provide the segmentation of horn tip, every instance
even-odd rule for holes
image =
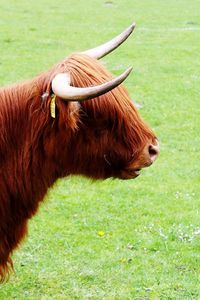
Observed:
[[[132,30],[133,32],[134,28],[135,30],[136,24],[134,21],[130,26],[130,27]]]
[[[128,77],[133,69],[132,65],[131,67],[130,67],[124,71],[124,72],[121,76],[123,79],[123,81]]]
[[[126,71],[129,75],[132,71],[133,69],[133,68],[131,65]]]

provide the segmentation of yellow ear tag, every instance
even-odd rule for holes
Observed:
[[[56,105],[55,101],[56,99],[56,95],[52,95],[50,106],[50,113],[52,118],[55,118],[56,116]]]

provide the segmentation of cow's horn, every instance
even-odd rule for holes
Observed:
[[[133,31],[135,27],[135,23],[134,23],[130,26],[120,34],[111,40],[106,43],[99,46],[95,48],[82,52],[82,53],[94,58],[99,59],[113,51],[115,49],[123,43],[129,36]]]
[[[70,86],[70,78],[69,74],[65,73],[60,73],[56,75],[52,81],[52,89],[55,95],[56,95],[64,99],[71,101],[81,101],[91,99],[106,93],[110,91],[122,83],[128,76],[132,70],[132,66],[123,73],[114,79],[108,82],[95,86],[88,87],[82,88],[74,87]]]

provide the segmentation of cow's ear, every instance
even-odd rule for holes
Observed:
[[[58,118],[59,126],[59,127],[63,127],[67,129],[69,129],[69,128],[74,131],[78,129],[79,118],[80,112],[80,106],[79,102],[67,102],[57,97],[56,102],[56,118]]]

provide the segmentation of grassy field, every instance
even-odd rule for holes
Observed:
[[[139,0],[85,1],[60,0],[28,1],[1,0],[0,37],[1,48],[0,71],[0,81],[2,85],[32,77],[74,51],[87,49],[107,40],[122,30],[134,20],[138,25],[133,36],[118,50],[104,59],[108,68],[116,75],[120,73],[129,65],[133,65],[134,71],[126,82],[132,98],[142,105],[140,112],[144,118],[155,130],[161,142],[161,154],[155,165],[148,169],[137,179],[128,181],[112,180],[93,183],[84,178],[74,177],[59,181],[49,193],[37,216],[30,221],[29,236],[13,257],[16,273],[12,275],[9,282],[0,287],[0,300],[43,299],[123,299],[200,299],[200,105],[200,2],[196,0],[186,1]]]

